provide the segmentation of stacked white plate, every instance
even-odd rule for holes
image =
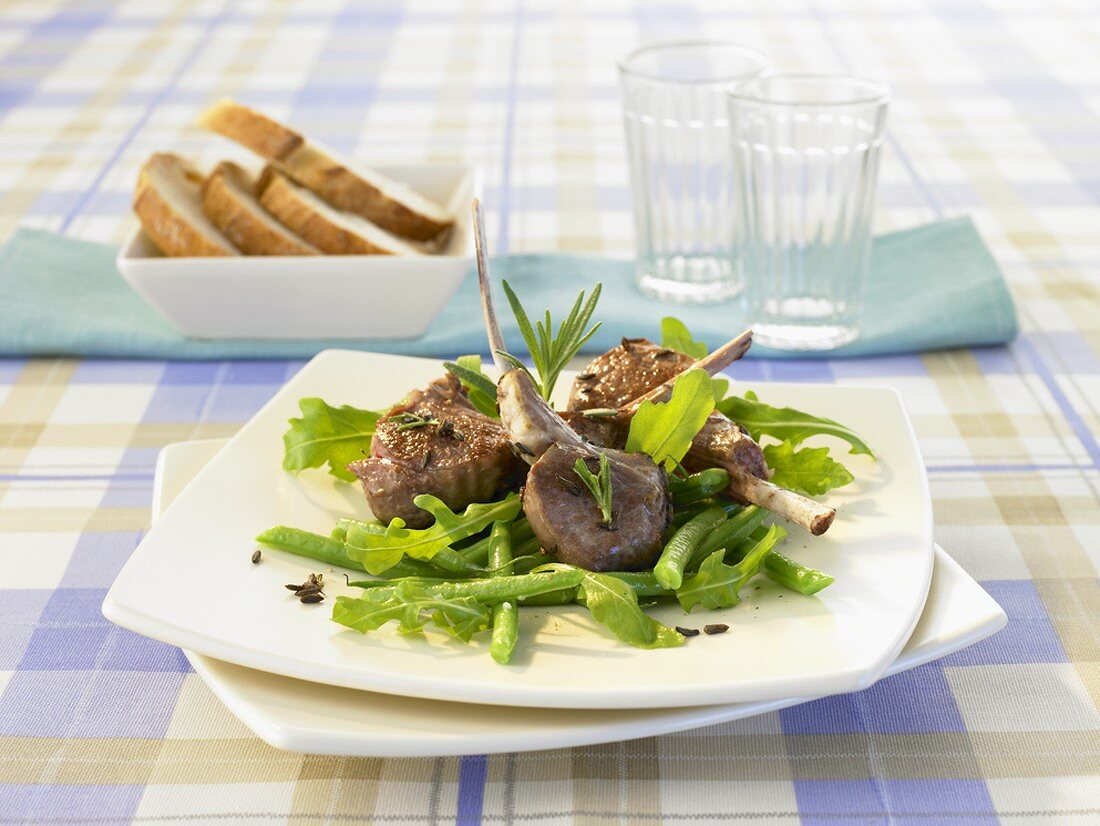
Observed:
[[[317,471],[291,476],[281,470],[282,435],[302,396],[369,409],[381,408],[442,374],[437,361],[330,350],[311,361],[230,441],[175,444],[163,452],[158,466],[153,527],[113,585],[103,605],[106,617],[125,627],[184,648],[200,676],[244,723],[274,746],[313,753],[389,756],[441,755],[553,748],[656,735],[759,714],[829,694],[863,689],[882,677],[946,655],[995,632],[1006,622],[1004,612],[932,540],[928,487],[911,426],[896,393],[886,388],[775,384],[752,385],[766,402],[808,410],[849,424],[876,449],[878,461],[852,456],[846,461],[859,481],[832,496],[840,515],[829,533],[817,539],[793,530],[786,552],[833,575],[837,582],[814,598],[798,596],[759,578],[736,609],[686,615],[674,604],[651,612],[668,625],[726,624],[731,628],[723,635],[694,637],[680,648],[648,651],[624,647],[574,607],[526,609],[514,663],[501,667],[488,658],[486,640],[465,647],[429,633],[423,638],[402,636],[386,628],[364,636],[331,623],[327,605],[300,605],[281,587],[325,566],[275,551],[265,551],[261,565],[250,564],[254,535],[276,523],[325,532],[342,516],[365,514],[360,492]],[[330,573],[326,589],[330,597],[355,593]]]

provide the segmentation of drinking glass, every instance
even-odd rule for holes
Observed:
[[[871,221],[881,146],[883,142],[889,89],[881,83],[853,77],[825,75],[776,75],[744,81],[731,88],[729,102],[738,196],[733,215],[740,244],[736,261],[745,281],[744,304],[757,341],[768,346],[796,350],[829,350],[858,337],[871,238]]]
[[[681,304],[724,300],[739,294],[742,286],[731,257],[734,245],[731,211],[735,196],[727,94],[730,82],[763,74],[769,64],[766,55],[753,49],[729,43],[712,41],[688,41],[654,44],[628,54],[619,64],[637,250],[637,281],[641,290],[652,297]]]

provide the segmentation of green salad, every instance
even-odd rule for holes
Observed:
[[[724,467],[684,468],[685,458],[711,416],[726,416],[758,444],[776,487],[806,496],[818,496],[853,481],[853,475],[835,455],[836,448],[873,457],[871,449],[858,435],[837,422],[786,407],[772,407],[751,392],[731,396],[727,381],[694,366],[677,374],[665,399],[644,401],[630,411],[623,451],[648,456],[662,471],[671,505],[655,563],[642,570],[591,570],[565,563],[539,541],[517,484],[492,498],[454,509],[437,496],[422,492],[411,501],[432,518],[425,527],[409,527],[400,516],[385,522],[348,516],[325,535],[287,526],[274,526],[256,538],[262,545],[363,574],[348,580],[360,593],[335,599],[332,620],[364,634],[392,622],[400,634],[421,634],[429,624],[462,643],[488,633],[489,653],[499,663],[508,663],[521,640],[520,611],[532,607],[563,606],[586,611],[615,638],[637,648],[676,647],[700,632],[690,626],[692,612],[735,609],[748,582],[760,575],[798,595],[811,596],[830,586],[833,577],[782,552],[787,530],[763,507],[730,498],[731,474]],[[396,431],[445,430],[449,423],[415,412],[368,411],[305,397],[285,436],[284,470],[293,473],[323,469],[344,483],[357,481],[349,466],[369,455],[379,424],[387,420]],[[533,325],[507,282],[504,288],[529,350],[530,368],[512,354],[504,357],[510,366],[527,372],[538,392],[548,400],[566,365],[597,330],[589,325],[600,291],[578,298],[570,314],[555,328],[548,312]],[[600,530],[616,531],[616,493],[606,453],[594,461],[578,461],[560,480],[579,501],[598,509]],[[480,356],[467,356],[445,365],[478,417],[499,421],[496,384],[482,372]],[[676,318],[665,318],[658,353],[672,352],[699,361],[708,351]],[[646,613],[647,606],[675,602],[684,613],[684,626],[668,627]],[[320,582],[313,578],[304,586],[310,602],[319,602]],[[620,411],[595,409],[583,413],[593,418],[623,416]],[[727,627],[708,618],[707,633],[718,633]]]

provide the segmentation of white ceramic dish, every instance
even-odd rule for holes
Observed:
[[[761,579],[737,610],[686,617],[675,604],[651,612],[667,624],[701,624],[719,619],[732,627],[721,637],[701,637],[679,648],[650,651],[633,649],[612,638],[573,607],[523,611],[523,644],[509,668],[498,666],[487,656],[485,640],[463,647],[429,633],[426,639],[399,635],[388,627],[364,636],[331,623],[327,609],[289,601],[281,586],[311,568],[307,560],[271,552],[266,565],[249,565],[255,535],[277,522],[327,532],[340,516],[366,512],[359,490],[319,472],[292,477],[281,470],[282,435],[302,396],[315,396],[370,409],[382,408],[443,373],[440,361],[328,350],[311,361],[228,443],[154,525],[114,582],[102,608],[109,619],[132,630],[228,662],[321,683],[424,698],[493,704],[583,708],[667,707],[817,696],[863,688],[874,682],[897,657],[923,608],[932,566],[931,510],[925,475],[912,430],[897,394],[886,388],[770,384],[756,387],[765,401],[802,408],[850,424],[878,451],[880,458],[846,457],[858,480],[833,499],[842,512],[829,534],[817,539],[793,530],[787,550],[836,576],[836,583],[815,598],[796,597]],[[331,596],[356,593],[335,583],[328,588]],[[566,375],[560,389],[566,394],[571,377]]]
[[[184,652],[202,679],[238,718],[270,745],[294,751],[347,756],[434,756],[531,750],[577,746],[663,734],[747,717],[795,704],[798,700],[668,709],[603,711],[533,709],[449,703],[362,692],[301,681],[236,666],[190,652]],[[931,585],[921,618],[897,660],[885,671],[889,676],[950,654],[995,633],[1007,622],[1005,613],[958,564],[937,546]],[[206,440],[169,445],[159,455],[153,499],[153,520],[228,440]]]
[[[194,338],[261,339],[269,338],[338,340],[415,337],[424,333],[460,285],[473,262],[473,235],[470,225],[470,204],[481,186],[476,168],[465,165],[379,167],[381,171],[447,206],[455,216],[456,225],[441,254],[413,257],[381,256],[262,256],[169,258],[162,255],[138,225],[115,261],[123,278],[181,334]]]

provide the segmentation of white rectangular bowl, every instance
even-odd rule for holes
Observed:
[[[446,205],[457,221],[441,254],[413,257],[387,256],[262,256],[169,258],[161,254],[139,225],[121,249],[116,262],[122,277],[179,332],[187,337],[211,339],[293,339],[334,340],[414,338],[424,333],[461,284],[474,261],[474,243],[469,206],[481,189],[477,168],[467,165],[380,166],[379,171]]]

